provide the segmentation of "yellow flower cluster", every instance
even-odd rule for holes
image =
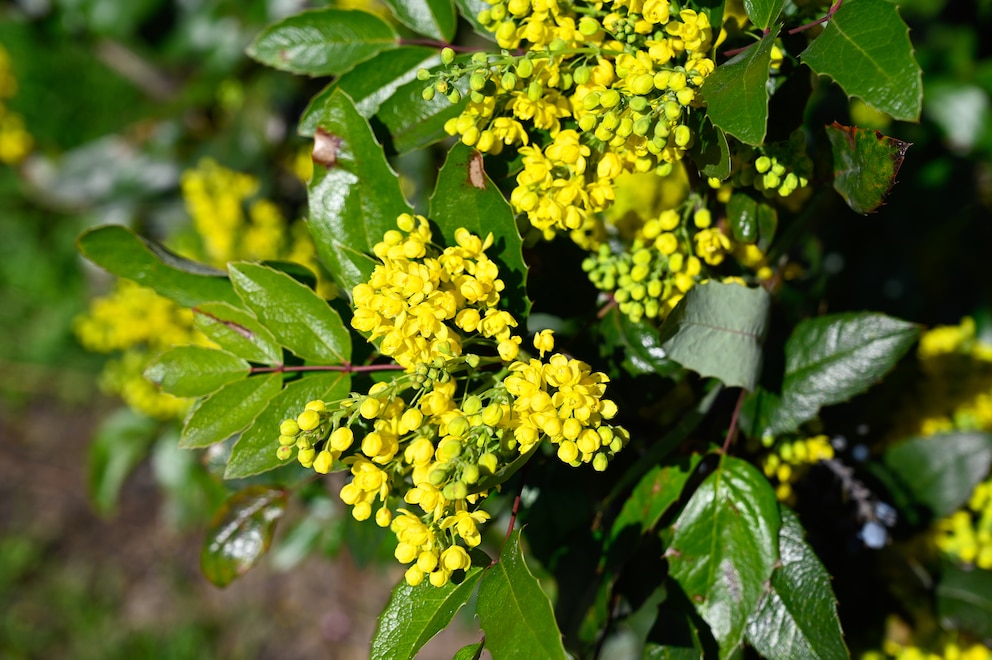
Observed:
[[[818,435],[812,437],[778,441],[773,446],[771,452],[761,458],[760,465],[765,475],[776,483],[776,494],[779,500],[788,503],[793,503],[794,497],[792,486],[806,474],[811,466],[823,460],[828,460],[834,458],[834,450],[826,435]]]
[[[947,642],[940,647],[932,650],[912,645],[901,644],[893,640],[884,641],[883,651],[873,651],[862,654],[861,660],[991,660],[992,652],[988,646],[980,643],[964,644],[956,642]]]
[[[935,523],[936,544],[943,553],[964,563],[977,565],[981,569],[992,570],[992,478],[979,484],[973,492],[966,507]]]
[[[26,157],[33,147],[33,139],[27,131],[22,117],[17,113],[10,111],[3,102],[17,93],[17,81],[13,74],[10,57],[6,50],[0,45],[0,163],[11,165],[19,163]]]

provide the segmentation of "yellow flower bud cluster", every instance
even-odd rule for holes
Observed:
[[[936,545],[945,555],[965,564],[970,564],[985,570],[992,570],[992,478],[977,485],[966,506],[947,517],[936,522],[934,529]]]
[[[405,213],[397,219],[398,230],[389,230],[373,250],[381,263],[375,268],[369,281],[355,286],[352,296],[356,311],[350,324],[359,331],[369,333],[370,342],[379,340],[379,351],[411,371],[418,365],[429,365],[437,358],[448,359],[462,355],[464,339],[469,335],[495,340],[500,357],[506,361],[514,359],[519,349],[520,337],[512,334],[517,322],[510,313],[498,308],[504,283],[499,277],[498,266],[484,254],[494,241],[491,233],[484,240],[461,227],[454,234],[456,244],[440,251],[431,244],[432,236],[427,219]]]
[[[889,638],[884,641],[882,650],[865,652],[860,656],[862,660],[992,660],[992,650],[987,645],[980,643],[973,643],[969,644],[957,641],[948,641],[942,644],[931,644],[926,647],[917,646]],[[899,627],[903,628],[907,625],[903,622]]]
[[[794,498],[793,485],[806,474],[811,466],[821,461],[832,459],[834,455],[834,448],[825,434],[805,438],[776,440],[769,438],[764,442],[771,443],[770,452],[762,456],[759,464],[765,475],[776,485],[776,494],[779,500],[788,503],[793,503]]]
[[[0,163],[8,165],[15,165],[21,162],[30,152],[34,145],[33,139],[26,129],[21,115],[8,109],[4,101],[14,96],[17,91],[17,81],[13,74],[11,62],[8,52],[0,45]]]

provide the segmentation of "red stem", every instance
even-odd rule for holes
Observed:
[[[824,23],[832,17],[840,7],[843,1],[844,0],[837,0],[830,8],[825,16],[812,22],[788,31],[788,34],[795,34],[810,29],[815,26]]]
[[[402,370],[405,368],[400,365],[395,364],[379,365],[352,365],[351,363],[342,365],[324,365],[292,366],[280,365],[272,367],[254,367],[250,369],[250,374],[318,371],[336,371],[352,373],[394,370]]]
[[[722,453],[726,454],[731,444],[735,439],[738,429],[738,419],[740,410],[744,399],[747,393],[746,389],[742,388],[734,409],[727,435],[722,449]]]
[[[515,497],[508,528],[502,544],[499,555],[492,560],[490,566],[495,565],[499,560],[499,558],[502,554],[515,526],[516,519],[519,511],[522,493],[525,483],[526,471],[531,463],[527,462],[521,470],[521,481]]]

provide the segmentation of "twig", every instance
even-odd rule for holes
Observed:
[[[252,367],[249,374],[272,373],[307,372],[312,371],[335,371],[349,373],[356,373],[395,370],[402,370],[406,368],[396,364],[370,365],[354,365],[348,363],[341,365],[315,365],[293,366],[281,365],[270,367]]]
[[[738,419],[741,407],[747,392],[746,388],[742,388],[734,409],[726,438],[721,453],[726,454],[731,444],[736,437],[738,429]]]
[[[832,17],[840,7],[843,1],[844,0],[837,0],[830,8],[825,16],[812,22],[788,31],[788,34],[795,34],[810,29],[815,26],[824,23]]]

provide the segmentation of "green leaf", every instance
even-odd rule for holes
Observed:
[[[207,395],[218,390],[226,384],[246,378],[250,372],[250,365],[243,359],[223,351],[196,346],[178,346],[164,352],[151,362],[145,370],[144,376],[167,393],[180,397],[194,397]]]
[[[474,644],[471,644],[459,649],[453,657],[453,660],[480,660],[484,646],[484,642],[481,641]]]
[[[864,214],[874,211],[881,205],[891,189],[910,144],[881,134],[877,131],[844,126],[836,122],[826,128],[833,155],[834,188],[854,211]]]
[[[226,303],[204,303],[193,309],[195,323],[200,330],[223,349],[250,362],[268,365],[282,364],[282,350],[272,333],[258,322],[252,314]]]
[[[671,574],[710,627],[719,645],[721,657],[727,657],[741,644],[749,617],[759,603],[777,560],[780,519],[775,494],[767,480],[756,468],[743,460],[721,455],[720,462],[695,492],[673,525],[674,533],[667,555]]]
[[[97,430],[88,450],[87,492],[90,503],[98,513],[105,516],[113,514],[117,508],[119,493],[127,477],[147,454],[159,426],[155,420],[135,412],[128,408],[121,408],[105,418]]]
[[[327,100],[320,112],[314,150],[314,174],[309,186],[310,227],[322,262],[327,266],[335,281],[349,297],[354,286],[367,280],[377,262],[370,256],[373,246],[381,240],[386,231],[395,229],[397,216],[413,211],[401,194],[398,176],[392,171],[366,120],[359,114],[346,94],[337,89]]]
[[[757,382],[762,362],[761,343],[765,333],[770,301],[768,293],[763,288],[749,288],[734,284],[725,284],[712,281],[692,288],[666,319],[660,331],[661,344],[669,357],[685,367],[703,375],[718,378],[727,385],[753,390]]]
[[[483,156],[480,152],[459,142],[449,152],[439,173],[435,189],[430,201],[429,216],[440,228],[447,245],[456,245],[455,234],[457,229],[464,228],[484,239],[491,232],[494,237],[494,244],[486,253],[500,265],[500,276],[506,287],[501,297],[511,305],[509,311],[520,321],[528,317],[531,303],[526,294],[527,266],[523,259],[522,242],[513,213],[503,195],[485,172]]]
[[[658,328],[647,321],[634,321],[614,307],[608,313],[601,323],[600,328],[605,340],[610,344],[610,351],[615,345],[623,349],[623,365],[627,372],[633,375],[649,374],[670,375],[681,369],[679,365],[669,358],[667,353],[662,347]]]
[[[782,10],[784,4],[784,0],[744,0],[744,7],[747,14],[752,23],[757,27],[762,29],[769,28],[779,16]]]
[[[979,432],[954,432],[927,437],[914,438],[891,446],[884,454],[884,463],[915,501],[928,508],[936,519],[948,516],[969,500],[975,487],[988,476],[992,461],[992,434]]]
[[[478,15],[481,11],[492,8],[485,0],[454,0],[462,16],[472,25],[476,32],[492,41],[494,35],[484,27],[478,20]]]
[[[733,238],[737,242],[754,244],[757,240],[759,231],[758,220],[758,205],[756,200],[743,192],[734,192],[727,205],[727,212]]]
[[[425,581],[413,588],[404,580],[394,589],[389,601],[379,617],[377,629],[371,643],[370,657],[374,660],[391,660],[395,658],[413,658],[425,644],[448,625],[458,610],[468,601],[484,572],[481,568],[468,570],[461,584],[450,582],[439,588]]]
[[[453,86],[461,92],[462,99],[458,104],[452,104],[444,94],[437,94],[429,101],[425,101],[422,95],[427,83],[415,79],[399,87],[392,96],[384,100],[376,115],[388,131],[392,139],[392,146],[400,154],[429,145],[448,137],[443,127],[447,120],[458,117],[468,103],[468,77],[464,76]],[[439,67],[433,67],[431,71],[436,71]]]
[[[400,22],[417,32],[444,42],[450,42],[454,37],[457,25],[457,16],[452,0],[384,0]]]
[[[479,588],[477,611],[481,626],[485,634],[486,647],[497,660],[530,660],[534,658],[567,658],[550,601],[527,566],[520,548],[520,531],[514,531],[506,541],[499,561],[485,572]]]
[[[234,446],[224,474],[225,479],[242,478],[259,474],[279,467],[287,463],[277,458],[279,426],[283,420],[297,417],[309,401],[319,399],[330,402],[346,398],[350,387],[350,375],[343,372],[326,372],[311,374],[289,384],[271,400],[263,412],[257,416],[253,424],[241,436]]]
[[[914,58],[908,28],[899,15],[897,5],[886,0],[860,0],[844,3],[831,17],[821,35],[812,42],[800,56],[800,60],[818,74],[828,76],[838,83],[848,96],[859,97],[868,105],[897,119],[907,121],[918,121],[922,106],[922,71]]]
[[[150,288],[184,306],[190,307],[209,301],[219,301],[240,304],[224,273],[201,264],[181,258],[160,245],[138,236],[124,226],[112,225],[94,228],[82,234],[78,240],[78,249],[88,259],[115,275],[129,279]]]
[[[313,76],[340,75],[357,64],[397,45],[397,36],[391,27],[381,19],[368,12],[331,8],[303,12],[289,17],[264,29],[247,48],[247,54],[254,59],[269,66],[294,73]]]
[[[263,376],[256,376],[226,385],[209,397],[198,402],[186,419],[178,446],[185,448],[205,447],[228,439],[247,428],[268,404],[282,389],[282,374],[274,373]]]
[[[301,135],[311,137],[315,134],[323,106],[335,90],[341,90],[353,100],[357,111],[362,117],[369,118],[375,115],[382,103],[392,95],[398,87],[415,79],[419,68],[432,66],[441,62],[437,49],[419,46],[405,46],[381,53],[369,60],[358,65],[326,87],[312,98],[300,119],[298,131]]]
[[[849,658],[849,652],[845,645],[837,610],[837,602],[831,586],[831,578],[812,549],[804,540],[804,531],[796,515],[786,507],[780,507],[782,522],[779,534],[779,547],[781,562],[772,575],[771,587],[748,622],[746,634],[749,643],[764,657],[813,658]]]
[[[262,486],[251,486],[232,495],[222,506],[212,521],[200,557],[201,571],[215,586],[224,587],[243,575],[254,566],[269,548],[276,524],[283,514],[287,503],[287,490]]]
[[[707,77],[700,91],[707,105],[707,114],[714,125],[749,145],[759,145],[764,141],[767,125],[769,96],[767,86],[770,71],[771,51],[778,33],[776,26],[759,42],[718,67]]]
[[[919,326],[879,313],[862,312],[830,315],[805,320],[796,327],[785,345],[786,364],[781,400],[776,403],[773,394],[765,405],[765,420],[760,422],[761,428],[755,429],[760,435],[775,435],[796,430],[801,424],[815,417],[822,407],[841,402],[863,392],[890,370],[914,343],[919,333]]]
[[[702,174],[707,177],[723,180],[730,176],[732,163],[728,143],[724,131],[714,126],[704,113],[694,113],[690,118],[695,138],[690,149],[690,154],[693,162]]]
[[[942,568],[939,582],[936,588],[936,601],[937,611],[942,625],[948,630],[962,629],[972,632],[976,637],[987,639],[992,637],[992,572],[975,568],[964,568],[946,563]]]
[[[264,266],[245,262],[229,264],[231,279],[237,293],[265,327],[269,329],[277,340],[301,358],[326,365],[339,365],[348,363],[351,358],[351,338],[338,313],[312,290],[286,274]]]

